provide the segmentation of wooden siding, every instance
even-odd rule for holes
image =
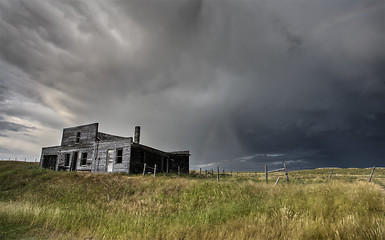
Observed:
[[[48,147],[42,148],[42,150],[40,162],[40,166],[43,167],[44,157],[44,156],[49,155],[57,155],[58,157],[56,163],[55,170],[58,170],[59,156],[61,147],[59,146],[55,146],[51,147]]]
[[[98,123],[93,123],[95,124],[92,124],[80,126],[68,128],[63,129],[62,141],[61,145],[64,146],[73,146],[85,144],[92,144],[95,142],[98,130]],[[76,141],[78,132],[80,133],[80,137],[79,142]]]
[[[92,165],[92,172],[107,172],[107,150],[115,150],[115,158],[113,164],[113,172],[121,172],[130,173],[129,170],[130,162],[131,148],[132,138],[127,138],[125,139],[106,141],[100,141],[95,143],[95,147],[97,154],[94,158],[95,160]],[[116,163],[116,153],[117,149],[123,149],[122,163]]]

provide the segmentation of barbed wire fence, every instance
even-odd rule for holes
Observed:
[[[285,178],[288,185],[289,183],[289,172],[286,163],[283,163],[283,168],[279,168],[272,170],[268,170],[268,165],[265,165],[265,171],[252,171],[248,170],[244,171],[225,171],[225,169],[220,170],[220,166],[217,166],[216,172],[213,167],[212,169],[204,169],[200,168],[199,170],[192,170],[189,172],[200,178],[216,178],[217,182],[219,182],[220,178],[227,177],[234,177],[238,178],[249,177],[256,177],[263,178],[263,182],[264,180],[267,184],[269,181],[269,175],[272,173],[281,173],[282,176],[276,175],[271,176],[274,177],[279,177],[275,181],[275,185],[277,185],[280,179]],[[370,170],[370,175],[367,176],[369,178],[368,181],[371,182],[376,169],[383,169],[383,167],[379,167],[373,166],[374,167],[363,168]],[[328,172],[327,177],[328,181],[332,181],[333,171],[340,168],[336,168],[327,168],[331,170],[330,175]],[[366,174],[362,175],[359,176],[366,178]],[[308,170],[316,170],[314,169],[305,169]],[[296,169],[294,171],[301,171]],[[321,167],[316,169],[322,169]]]
[[[4,158],[0,158],[0,161],[10,161],[25,162],[36,162],[34,163],[40,162],[40,158],[35,158],[33,159],[25,157],[24,158],[12,157],[6,158],[2,157]]]
[[[286,179],[287,185],[289,182],[288,169],[286,163],[283,163],[283,168],[276,169],[268,171],[268,165],[265,165],[265,171],[260,172],[255,170],[235,171],[225,171],[225,169],[220,170],[218,165],[216,171],[214,171],[214,168],[210,169],[204,169],[200,168],[199,170],[190,170],[190,174],[191,173],[195,174],[201,178],[204,177],[216,177],[218,183],[220,180],[220,176],[223,177],[227,176],[234,177],[250,177],[259,175],[263,174],[265,178],[266,184],[268,181],[268,177],[269,173],[283,172]],[[26,162],[35,163],[40,163],[40,158],[35,158],[33,159],[25,157],[24,158],[12,157],[7,158],[1,157],[0,161]],[[373,166],[370,173],[369,182],[371,182],[374,172],[377,167]],[[328,179],[330,181],[332,180],[333,172],[336,168],[332,168]],[[154,178],[156,175],[156,163],[153,169],[154,171]],[[279,175],[275,182],[275,186],[281,178]],[[180,167],[178,165],[178,175],[181,175],[180,171]],[[146,167],[145,163],[144,168],[143,176],[145,175]],[[148,169],[151,167],[147,167]]]

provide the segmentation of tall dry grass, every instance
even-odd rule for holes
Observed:
[[[295,173],[291,173],[291,184],[287,185],[283,182],[274,187],[274,180],[267,184],[256,178],[221,178],[220,184],[211,178],[200,179],[189,176],[160,176],[155,179],[151,176],[146,177],[117,174],[100,174],[65,172],[54,172],[29,164],[12,165],[12,163],[0,163],[0,239],[219,239],[385,239],[385,191],[380,185],[363,181],[345,181],[341,178],[330,182],[318,182],[316,170],[302,174],[307,179],[312,173],[316,182],[310,183],[294,179]]]

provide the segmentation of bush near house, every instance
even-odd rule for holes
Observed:
[[[200,178],[195,174],[178,176],[174,175],[160,175],[155,178],[151,175],[144,177],[140,175],[82,173],[78,172],[56,172],[38,167],[37,164],[18,162],[0,162],[0,239],[385,239],[385,169],[376,169],[372,183],[367,183],[371,169],[334,169],[333,178],[329,181],[330,169],[323,169],[289,172],[290,184],[282,180],[275,186],[275,180],[281,173],[269,174],[269,184],[264,183],[264,173],[242,177],[221,176],[219,184],[213,177]]]

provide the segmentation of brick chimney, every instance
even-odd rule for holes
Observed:
[[[140,126],[136,126],[135,128],[134,143],[135,143],[139,144],[140,140]]]

